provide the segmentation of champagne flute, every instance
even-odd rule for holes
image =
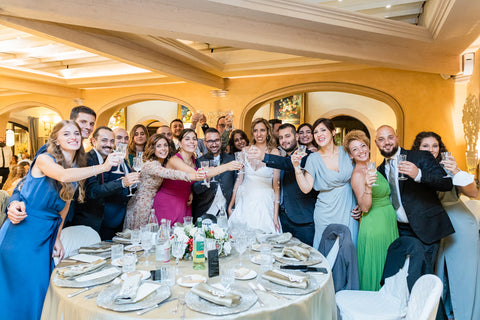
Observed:
[[[242,260],[243,254],[246,250],[248,245],[248,239],[245,233],[241,232],[235,239],[235,248],[239,254],[240,256],[240,265],[243,265]]]
[[[376,176],[377,172],[376,166],[376,162],[374,161],[370,161],[368,162],[367,163],[367,174],[372,176]],[[372,188],[373,186],[377,186],[379,185],[375,182],[372,184]]]
[[[445,170],[446,174],[443,178],[451,178],[453,176],[449,170],[445,169],[445,167],[443,163],[442,162],[446,160],[449,161],[452,155],[451,152],[441,152],[441,156],[442,160],[441,165],[444,170]]]
[[[211,160],[210,161],[210,167],[217,167],[219,165],[219,161],[215,159]],[[217,180],[215,180],[215,176],[213,176],[210,181],[211,182],[217,182]]]
[[[140,243],[141,239],[141,231],[138,229],[133,229],[135,230],[131,230],[131,240],[133,247],[134,245],[134,251],[136,255],[137,248]]]
[[[205,170],[205,174],[206,173],[208,172],[209,164],[210,166],[210,161],[206,160],[207,161],[201,161],[200,163],[200,167]],[[207,178],[205,178],[202,183],[202,185],[204,185],[208,187],[209,188],[210,186],[209,181],[208,183]]]
[[[297,155],[301,157],[302,158],[306,156],[307,154],[307,146],[305,145],[298,145],[298,148]],[[300,164],[301,163],[301,159],[299,164],[301,169],[303,169]]]
[[[133,169],[138,173],[140,172],[143,166],[143,160],[141,156],[138,156],[133,158]],[[133,196],[132,190],[130,187],[130,194],[129,192],[128,196]],[[136,182],[132,187],[135,188],[138,186]],[[143,155],[143,152],[138,152],[139,154],[142,153]]]
[[[239,162],[243,165],[245,166],[246,162],[245,161],[245,153],[242,151],[237,151],[239,152],[235,152],[235,160]],[[239,170],[239,173],[244,173],[244,169],[243,168]]]
[[[116,146],[115,152],[119,154],[122,158],[123,160],[126,156],[127,148],[127,144],[119,143]],[[121,161],[117,168],[113,173],[121,174],[124,173],[120,168],[123,161]]]
[[[397,168],[401,161],[402,162],[407,160],[407,155],[403,154],[399,154],[397,160]],[[408,178],[402,173],[400,173],[400,177],[399,175],[398,180],[407,180]]]

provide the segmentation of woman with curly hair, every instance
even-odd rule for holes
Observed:
[[[244,174],[239,174],[236,181],[228,210],[230,216],[229,223],[231,225],[247,224],[248,227],[254,229],[260,229],[267,233],[281,232],[281,228],[279,220],[279,210],[280,188],[279,180],[280,174],[279,169],[274,169],[266,166],[263,162],[256,160],[247,160],[244,169]],[[251,128],[251,132],[253,139],[253,143],[250,147],[246,147],[247,152],[249,148],[258,148],[267,153],[275,155],[280,155],[279,151],[276,147],[276,143],[271,131],[271,128],[267,120],[262,118],[257,118],[252,123]]]
[[[160,188],[164,179],[177,180],[186,181],[188,183],[195,180],[202,180],[205,175],[198,171],[192,172],[187,172],[166,168],[167,162],[174,152],[173,146],[163,134],[154,134],[148,140],[143,157],[144,164],[140,173],[140,181],[138,185],[138,189],[127,205],[125,223],[124,228],[133,229],[137,229],[147,224],[151,208],[152,210],[155,195]]]
[[[38,156],[34,162],[20,190],[20,198],[22,202],[13,201],[10,206],[22,211],[23,215],[19,217],[9,217],[0,230],[0,299],[0,307],[2,311],[2,317],[6,319],[40,319],[43,304],[49,283],[50,275],[54,267],[53,256],[63,258],[64,250],[60,240],[61,226],[75,192],[77,186],[76,182],[110,170],[112,166],[119,164],[121,160],[118,154],[112,153],[103,164],[85,168],[85,157],[81,143],[82,139],[80,128],[74,121],[64,120],[55,125],[49,138],[47,152]],[[80,184],[78,201],[84,201],[83,180]],[[18,301],[29,301],[27,307]]]
[[[133,158],[136,157],[138,152],[144,152],[147,141],[149,137],[148,130],[144,125],[140,124],[136,124],[130,131],[130,138],[127,149],[128,157],[128,162],[131,167],[133,164]]]
[[[441,239],[438,255],[436,273],[444,282],[443,300],[448,318],[463,319],[480,319],[480,240],[478,230],[478,213],[470,211],[458,197],[462,194],[474,198],[478,196],[478,190],[473,176],[458,168],[455,159],[452,155],[443,161],[440,153],[448,151],[441,138],[436,132],[423,132],[417,134],[411,150],[421,150],[430,152],[434,157],[453,177],[453,189],[448,192],[438,192],[439,198],[448,215],[455,230],[453,234]]]
[[[237,129],[236,129],[231,132],[230,137],[228,143],[226,152],[230,154],[235,154],[235,152],[237,152],[242,151],[245,147],[249,145],[249,140],[246,134],[243,130]]]

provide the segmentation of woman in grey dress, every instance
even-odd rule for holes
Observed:
[[[358,230],[358,222],[351,215],[352,210],[356,205],[356,201],[350,183],[353,167],[351,159],[342,147],[335,144],[335,128],[331,120],[326,118],[321,118],[316,120],[313,126],[314,132],[314,138],[319,150],[309,155],[303,172],[299,165],[299,158],[296,151],[292,159],[295,169],[297,182],[301,190],[305,193],[310,192],[312,188],[319,192],[317,198],[314,213],[315,233],[313,246],[318,249],[323,232],[328,225],[334,223],[346,225],[350,229],[352,236],[352,241],[356,245]]]

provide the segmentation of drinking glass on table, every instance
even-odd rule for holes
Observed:
[[[123,160],[126,156],[127,148],[127,144],[119,143],[116,146],[115,152],[119,154],[122,158]],[[113,173],[116,173],[118,174],[125,173],[119,169],[123,163],[123,161],[121,161],[117,168]]]
[[[144,251],[145,262],[144,264],[145,266],[149,266],[149,259],[148,261],[149,254],[149,250],[152,248],[153,244],[153,240],[152,236],[151,227],[148,225],[141,227],[141,244],[142,248]]]
[[[397,160],[397,168],[400,163],[400,162],[407,161],[407,155],[403,154],[399,154]],[[398,180],[406,180],[408,179],[403,173],[399,173],[401,174],[399,175]]]
[[[451,152],[441,152],[441,156],[442,160],[440,163],[442,167],[445,171],[447,174],[442,178],[449,178],[453,177],[453,176],[449,170],[447,170],[442,162],[446,160],[450,160],[452,155]]]
[[[123,245],[121,244],[116,244],[111,246],[111,260],[112,262],[123,257],[124,249]]]
[[[224,264],[220,266],[220,280],[223,287],[224,287],[226,292],[228,292],[231,290],[231,286],[235,283],[235,269],[232,263],[224,263]]]
[[[184,222],[184,226],[191,225],[193,222],[193,217],[191,216],[187,216],[183,218]]]
[[[176,273],[179,274],[178,263],[179,263],[179,259],[183,257],[185,253],[186,244],[184,241],[178,240],[174,240],[172,244],[172,254],[176,259],[175,268],[176,266]]]
[[[200,164],[201,168],[205,170],[205,173],[207,173],[210,165],[210,161],[206,160],[207,161],[201,161]],[[208,187],[208,188],[210,187],[210,183],[206,180],[209,178],[205,178],[202,183],[202,185],[204,185]]]
[[[367,175],[374,176],[376,176],[377,172],[376,166],[376,162],[374,161],[370,161],[368,162],[367,163]],[[375,182],[371,185],[373,186],[377,186],[379,185]]]
[[[260,261],[261,271],[264,272],[268,271],[272,268],[273,260],[271,245],[268,243],[262,243],[260,247]]]
[[[139,246],[141,239],[141,231],[138,229],[133,229],[135,230],[131,230],[131,242],[134,247],[134,252],[136,255],[137,247]]]
[[[122,272],[127,273],[132,272],[136,270],[136,264],[137,258],[136,254],[130,253],[128,253],[124,255],[122,259]]]
[[[238,235],[235,239],[235,248],[239,254],[240,256],[240,265],[243,265],[242,260],[243,253],[246,251],[248,244],[248,239],[246,234],[242,232],[243,233],[238,234]]]

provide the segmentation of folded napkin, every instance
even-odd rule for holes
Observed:
[[[130,239],[131,237],[131,230],[129,229],[125,229],[125,230],[121,232],[117,232],[116,235],[117,236],[124,239]]]
[[[192,288],[191,291],[195,294],[206,300],[215,304],[224,306],[228,307],[232,307],[238,305],[241,299],[241,296],[231,292],[227,292],[224,290],[216,288],[205,283],[200,283]]]
[[[105,265],[106,261],[102,259],[100,259],[93,262],[85,264],[77,265],[76,265],[58,270],[58,274],[63,277],[67,278],[72,277],[86,273],[97,269]]]
[[[113,267],[111,268],[107,268],[100,271],[96,272],[86,275],[81,276],[77,278],[75,278],[75,281],[82,282],[94,280],[99,278],[119,273],[118,269],[117,269]]]
[[[190,275],[184,276],[181,278],[181,282],[184,284],[195,284],[205,282],[206,278],[200,275],[194,274],[195,275]]]
[[[234,271],[235,277],[239,278],[243,278],[245,276],[250,273],[251,270],[247,268],[243,267],[239,267]]]
[[[89,263],[94,262],[98,260],[102,260],[106,259],[103,257],[89,254],[85,254],[81,253],[83,254],[78,254],[74,256],[69,257],[69,259],[78,261],[85,262]]]
[[[111,246],[109,245],[104,245],[106,246],[98,247],[83,247],[79,248],[78,252],[81,254],[84,253],[99,253],[111,251]]]
[[[310,250],[296,245],[295,246],[285,247],[283,248],[282,253],[283,256],[294,258],[300,261],[306,261],[309,259],[310,255]]]
[[[291,240],[292,239],[292,235],[290,232],[286,232],[274,237],[271,237],[270,240],[271,241],[278,244],[282,244],[287,242]]]
[[[134,275],[127,277],[123,283],[121,288],[118,294],[114,298],[115,304],[126,304],[133,303],[136,298],[138,289],[139,289],[141,280],[141,274],[134,274]]]
[[[268,280],[274,283],[288,287],[306,289],[308,285],[307,278],[303,276],[299,276],[277,270],[269,270],[262,275],[263,278]]]

